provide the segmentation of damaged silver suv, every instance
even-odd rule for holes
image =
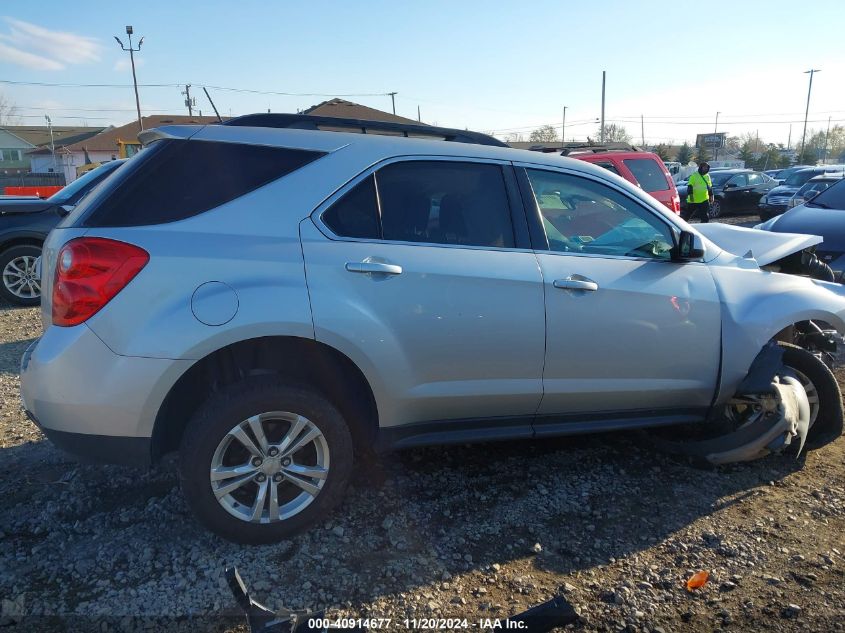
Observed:
[[[24,407],[55,445],[108,462],[147,463],[178,450],[182,488],[199,521],[228,540],[253,543],[275,541],[310,525],[340,503],[357,459],[375,450],[448,443],[503,440],[694,423],[715,433],[682,445],[688,453],[717,464],[831,440],[842,432],[842,403],[837,383],[824,361],[845,328],[845,289],[812,277],[820,269],[811,252],[820,239],[711,224],[694,228],[623,179],[583,161],[508,148],[484,135],[441,128],[262,113],[218,125],[166,127],[141,133],[145,148],[72,212],[48,237],[42,261],[44,335],[24,353],[21,377]]]

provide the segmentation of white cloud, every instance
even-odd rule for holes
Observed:
[[[5,17],[4,21],[9,25],[9,33],[0,33],[0,60],[37,70],[61,70],[70,64],[79,64],[99,61],[102,46],[97,39],[68,32],[54,31],[10,17]]]
[[[37,70],[60,70],[64,68],[64,65],[54,60],[42,56],[17,49],[3,43],[4,36],[0,35],[0,61],[6,62],[27,68]]]

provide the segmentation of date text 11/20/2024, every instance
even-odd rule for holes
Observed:
[[[407,618],[396,622],[410,630],[451,630],[476,628],[483,631],[498,630],[518,630],[527,628],[527,622],[496,618],[484,618],[472,621],[467,618]],[[394,622],[391,618],[340,618],[334,619],[314,618],[308,620],[308,627],[312,629],[382,629],[389,630]]]

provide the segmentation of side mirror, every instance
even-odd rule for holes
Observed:
[[[737,187],[737,184],[735,183],[727,183],[724,185],[724,189],[729,189]]]
[[[673,250],[673,260],[682,262],[685,261],[692,261],[701,259],[704,255],[704,247],[700,236],[696,234],[686,231],[682,231],[678,240],[678,244]]]

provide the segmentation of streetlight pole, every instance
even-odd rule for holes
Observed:
[[[565,126],[566,114],[567,106],[564,106],[563,109],[562,127],[561,142],[562,149],[565,142]]]
[[[716,136],[719,133],[717,132],[718,126],[718,119],[720,112],[717,111],[714,129],[714,134],[715,154],[714,161],[718,160],[718,153],[719,147],[718,140]]]
[[[606,75],[606,71],[602,71],[602,84],[601,107],[601,112],[600,135],[600,142],[603,144],[605,140],[605,97]]]
[[[804,151],[807,124],[809,107],[814,72],[820,72],[820,69],[810,69],[812,70],[805,71],[804,74],[810,74],[807,102],[806,104],[804,126],[802,136],[801,149],[799,155],[799,161],[800,161]]]
[[[133,32],[133,27],[130,25],[126,25],[126,33],[128,37],[129,44],[128,49],[116,35],[115,38],[123,51],[127,51],[130,53],[130,57],[136,103],[139,130],[143,130],[143,125],[141,115],[137,80],[136,75],[136,71],[134,61],[134,52],[139,52],[141,48],[144,39],[143,37],[139,40],[137,48],[133,48],[131,39]]]
[[[51,145],[51,151],[53,167],[54,173],[57,166],[56,161],[54,141],[54,137],[52,128],[51,119],[48,115],[45,114],[45,118],[48,125],[50,135]]]
[[[392,110],[394,115],[396,114],[395,105],[395,96],[398,92],[389,92],[391,93],[387,93],[390,97],[391,95],[392,106]]]

